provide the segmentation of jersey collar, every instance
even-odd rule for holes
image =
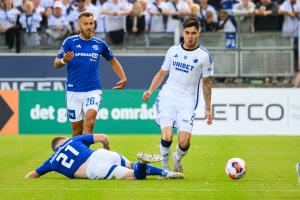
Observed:
[[[193,49],[188,49],[184,48],[183,44],[184,44],[182,41],[181,45],[182,49],[184,49],[186,51],[193,51],[199,48],[199,44]]]
[[[93,35],[90,40],[89,38],[88,40],[81,37],[80,38],[80,34],[78,34],[78,36],[81,40],[85,41],[89,41],[93,39]]]

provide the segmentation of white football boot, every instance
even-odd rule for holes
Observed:
[[[140,151],[137,155],[137,159],[142,163],[153,163],[160,162],[161,160],[161,156],[157,154],[148,154],[141,152]]]

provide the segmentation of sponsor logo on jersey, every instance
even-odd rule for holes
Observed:
[[[77,48],[81,48],[81,45],[79,44],[75,47]]]
[[[174,69],[182,72],[188,73],[188,72],[193,70],[194,66],[184,63],[179,62],[177,61],[173,61],[173,66],[176,68]]]
[[[172,57],[174,57],[178,58],[178,54],[176,54]]]
[[[94,59],[98,59],[98,54],[96,53],[75,53],[75,56],[80,57],[92,57]]]

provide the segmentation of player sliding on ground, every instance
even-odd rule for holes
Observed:
[[[173,179],[179,179],[184,177],[182,173],[165,170],[147,164],[161,161],[160,155],[153,154],[137,153],[138,162],[131,162],[117,152],[109,151],[109,140],[106,134],[90,134],[88,135],[82,135],[71,138],[63,137],[55,137],[52,141],[52,148],[54,152],[49,159],[36,169],[28,173],[24,178],[37,178],[51,171],[54,171],[64,175],[70,178],[93,179],[146,179],[146,175],[158,175]],[[96,150],[96,151],[89,148],[90,145],[99,142],[103,144],[103,148]]]

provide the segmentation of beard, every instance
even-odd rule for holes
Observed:
[[[80,32],[84,37],[88,39],[89,38],[90,38],[94,35],[95,31],[94,30],[88,31],[83,31],[81,28]]]

